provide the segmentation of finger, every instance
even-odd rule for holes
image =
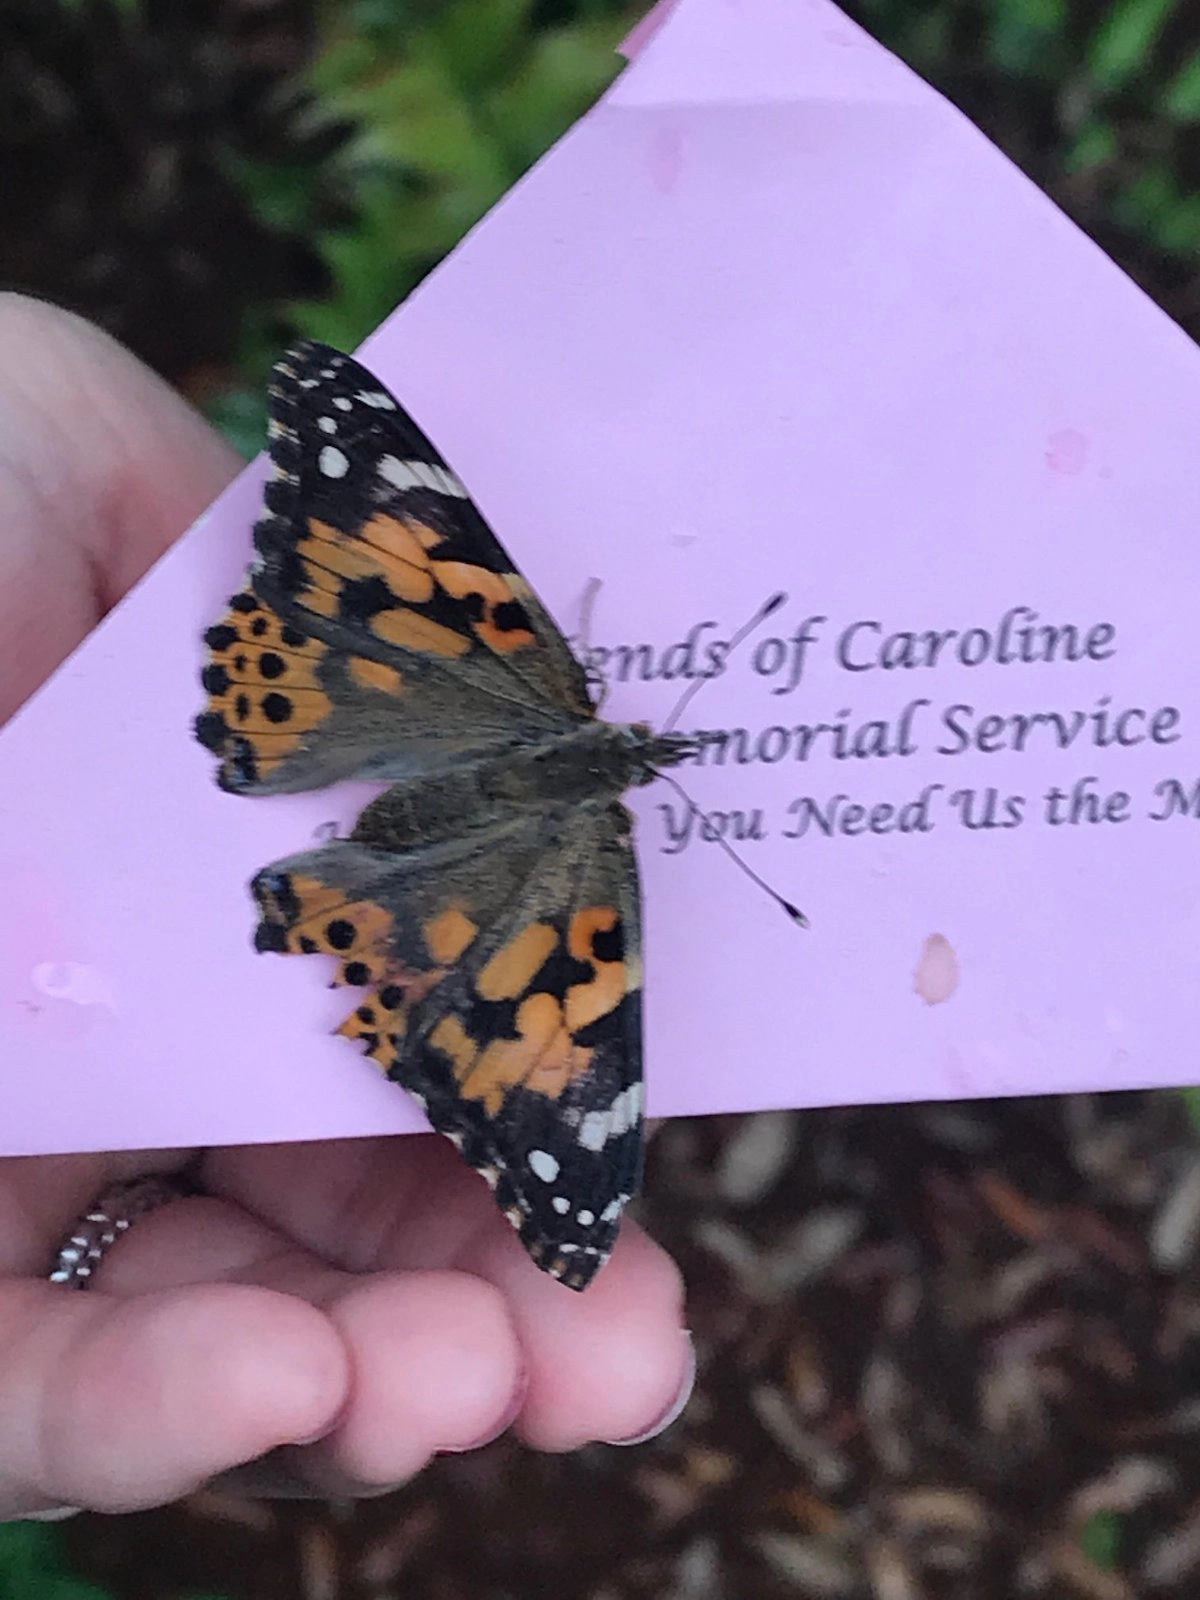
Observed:
[[[481,1233],[463,1261],[503,1291],[526,1354],[529,1387],[516,1429],[528,1444],[546,1451],[570,1451],[592,1441],[633,1444],[655,1436],[679,1414],[690,1394],[695,1374],[693,1346],[684,1325],[682,1280],[673,1260],[632,1221],[627,1219],[610,1260],[583,1293],[574,1293],[532,1267],[515,1238],[496,1232]]]
[[[353,1356],[355,1388],[336,1430],[310,1448],[286,1453],[298,1474],[330,1494],[359,1494],[401,1483],[419,1471],[435,1453],[468,1451],[494,1439],[511,1424],[523,1404],[525,1383],[520,1345],[501,1296],[491,1286],[464,1272],[444,1271],[376,1274],[342,1291],[326,1308]]]
[[[349,1369],[345,1347],[327,1318],[299,1299],[261,1289],[219,1285],[170,1290],[129,1299],[65,1290],[37,1283],[13,1282],[0,1287],[0,1437],[5,1441],[0,1480],[0,1518],[67,1504],[118,1513],[177,1499],[224,1470],[289,1441],[308,1438],[328,1427],[347,1398]]]
[[[355,1273],[336,1268],[227,1199],[205,1196],[176,1201],[139,1221],[106,1256],[92,1293],[133,1297],[155,1287],[221,1282],[251,1285],[303,1299],[320,1308],[344,1345],[353,1380],[335,1424],[317,1446],[292,1454],[287,1470],[331,1494],[361,1494],[406,1480],[438,1452],[471,1448],[503,1431],[513,1419],[523,1387],[520,1346],[500,1292],[468,1273],[449,1271]]]
[[[464,1268],[498,1288],[518,1337],[527,1374],[527,1394],[516,1426],[526,1441],[544,1450],[570,1450],[590,1440],[616,1441],[641,1436],[670,1414],[690,1381],[691,1347],[683,1332],[683,1292],[679,1272],[666,1254],[627,1219],[613,1257],[582,1294],[565,1288],[532,1265],[481,1178],[467,1169],[447,1142],[433,1135],[226,1150],[209,1155],[205,1181],[250,1208],[321,1257],[359,1271]]]
[[[240,464],[235,454],[174,391],[106,335],[65,311],[12,294],[0,294],[0,638],[5,642],[5,670],[0,680],[0,724],[24,701],[233,476]]]

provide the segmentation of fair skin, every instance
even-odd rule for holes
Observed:
[[[65,1229],[115,1179],[180,1168],[196,1153],[182,1150],[0,1159],[0,1520],[79,1506],[113,1513],[167,1503],[210,1481],[256,1493],[372,1495],[413,1475],[438,1451],[472,1449],[509,1424],[532,1447],[553,1452],[644,1435],[671,1412],[690,1371],[679,1274],[667,1256],[628,1220],[611,1262],[582,1296],[533,1269],[482,1183],[440,1138],[420,1137],[210,1150],[198,1154],[204,1195],[176,1201],[138,1222],[105,1259],[95,1288],[85,1294],[48,1284],[46,1274]],[[239,460],[175,394],[98,331],[62,313],[12,295],[0,295],[0,723],[14,712],[238,470]]]

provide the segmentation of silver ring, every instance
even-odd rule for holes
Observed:
[[[90,1286],[100,1262],[110,1247],[127,1232],[135,1221],[170,1201],[194,1191],[180,1179],[164,1175],[149,1175],[110,1187],[79,1218],[59,1249],[49,1276],[49,1282],[82,1290]]]

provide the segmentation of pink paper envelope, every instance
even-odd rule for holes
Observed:
[[[1190,342],[962,117],[823,0],[685,0],[663,14],[614,88],[374,337],[362,353],[445,452],[559,622],[575,633],[589,582],[600,580],[589,642],[612,687],[604,714],[663,722],[695,675],[708,674],[682,721],[707,737],[703,759],[679,771],[705,822],[663,783],[635,794],[646,905],[646,1066],[651,1114],[1183,1083],[1200,1075],[1200,694],[1194,606],[1200,587],[1200,361]],[[200,706],[201,637],[241,578],[264,475],[256,463],[0,736],[0,1150],[14,1152],[310,1138],[419,1128],[411,1103],[331,1031],[348,1007],[319,960],[255,956],[247,881],[256,869],[356,816],[363,788],[258,802],[221,794],[189,724]],[[810,917],[802,932],[726,857],[717,836]],[[787,600],[730,654],[727,641],[777,591]]]

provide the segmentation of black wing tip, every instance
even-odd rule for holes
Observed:
[[[353,359],[348,353],[317,339],[307,336],[301,336],[288,344],[277,365],[291,363],[306,365],[314,360],[329,361],[347,361]]]
[[[531,1237],[522,1230],[517,1229],[521,1243],[535,1266],[566,1288],[581,1293],[591,1284],[610,1259],[616,1242],[616,1229],[602,1243],[564,1250],[562,1241],[538,1235]]]
[[[301,376],[312,376],[313,369],[332,368],[335,376],[345,371],[354,379],[368,380],[374,387],[385,388],[384,384],[355,354],[314,338],[302,337],[291,342],[275,364],[276,380],[285,391],[291,394]]]
[[[287,953],[287,940],[285,931],[281,926],[263,920],[256,926],[253,941],[255,950],[259,953]]]

